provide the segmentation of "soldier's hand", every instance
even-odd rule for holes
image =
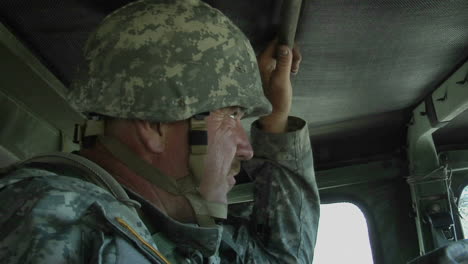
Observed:
[[[272,105],[273,109],[272,114],[260,118],[260,122],[263,131],[273,133],[282,133],[286,131],[287,127],[287,120],[290,112],[292,100],[292,87],[290,77],[291,73],[295,75],[298,71],[302,57],[299,50],[297,44],[292,51],[285,45],[277,45],[276,41],[272,41],[265,50],[258,58],[258,63],[263,85],[263,89],[266,96]]]

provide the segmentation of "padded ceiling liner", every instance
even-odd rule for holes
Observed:
[[[320,144],[338,138],[342,139],[349,133],[356,135],[370,131],[382,142],[391,138],[395,143],[394,148],[405,140],[405,124],[409,118],[410,109],[416,105],[468,58],[468,0],[304,0],[298,38],[303,57],[300,73],[293,79],[294,93],[293,113],[309,121],[313,142]],[[44,0],[38,1],[16,0],[0,0],[0,18],[65,84],[69,84],[76,66],[82,61],[81,50],[90,31],[95,28],[106,14],[131,1],[125,0]],[[249,37],[257,52],[261,51],[269,40],[274,37],[282,0],[205,0],[229,16]],[[453,133],[461,133],[459,128],[468,124],[466,115],[457,119],[456,123],[437,133],[437,142],[448,142],[445,138],[453,138]],[[364,147],[366,139],[362,139]]]
[[[438,83],[454,70],[456,66],[468,57],[468,1],[374,1],[335,1],[323,0],[309,2],[301,28],[302,32],[300,36],[305,57],[301,74],[295,81],[297,101],[295,111],[301,115],[306,115],[313,124],[332,123],[357,117],[403,109],[414,105],[436,87]]]

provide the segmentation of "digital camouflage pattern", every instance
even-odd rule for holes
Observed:
[[[162,263],[160,259],[146,248],[134,235],[116,221],[116,217],[122,218],[146,241],[154,246],[173,263],[312,263],[319,216],[319,197],[313,169],[312,156],[307,127],[304,121],[291,117],[289,121],[289,132],[282,134],[267,134],[258,129],[255,122],[252,128],[252,143],[256,155],[254,159],[243,164],[246,171],[255,181],[256,199],[252,206],[243,206],[239,213],[228,218],[226,225],[213,228],[201,228],[194,225],[178,223],[167,216],[135,194],[130,194],[131,198],[140,200],[145,217],[157,230],[152,243],[148,230],[139,218],[105,190],[76,178],[77,172],[69,168],[53,168],[55,174],[48,169],[23,168],[0,178],[0,242],[0,263]]]
[[[135,257],[135,263],[149,263],[145,256],[156,258],[153,253],[149,252],[128,229],[124,228],[116,219],[123,219],[139,236],[155,246],[152,242],[150,234],[139,217],[125,205],[117,200],[107,191],[95,185],[82,180],[67,176],[74,175],[73,169],[59,168],[70,172],[60,175],[43,169],[27,168],[21,168],[0,179],[0,263],[115,263],[118,258],[125,263],[130,263],[129,256]],[[140,245],[135,247],[130,244]]]
[[[251,136],[255,157],[251,160],[243,163],[243,167],[254,180],[255,184],[255,199],[252,212],[245,225],[241,219],[231,218],[231,223],[235,227],[231,233],[238,252],[237,258],[230,263],[312,263],[320,213],[320,201],[314,171],[311,146],[306,122],[299,118],[289,117],[288,122],[288,133],[278,134],[263,133],[258,127],[258,121],[252,125]]]
[[[198,0],[143,0],[129,4],[109,15],[89,38],[85,48],[85,63],[79,71],[69,97],[71,104],[77,111],[87,113],[93,112],[113,117],[165,122],[187,119],[196,114],[230,106],[240,106],[247,109],[247,116],[256,116],[268,114],[271,110],[271,105],[264,96],[255,54],[248,39],[230,20],[219,11]]]

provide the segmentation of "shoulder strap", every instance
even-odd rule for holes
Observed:
[[[84,172],[86,180],[107,190],[118,200],[130,207],[136,213],[137,213],[135,209],[141,206],[137,201],[130,199],[121,185],[105,170],[93,162],[80,156],[70,153],[56,152],[36,156],[13,165],[14,168],[19,168],[28,164],[37,162],[40,163],[45,163],[55,165],[65,165],[74,167]]]

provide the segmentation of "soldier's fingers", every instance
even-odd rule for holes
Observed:
[[[271,41],[270,42],[267,46],[267,48],[266,48],[264,53],[267,55],[269,56],[267,57],[274,58],[275,56],[275,49],[277,45],[277,39],[275,39]]]
[[[260,55],[258,59],[258,62],[260,71],[264,84],[267,84],[272,72],[274,71],[276,67],[276,63],[275,54],[274,54],[276,46],[277,40],[275,39],[268,44],[266,48]]]
[[[266,61],[267,63],[275,58],[275,49],[277,41],[275,38],[274,40],[270,41],[270,42],[262,53],[260,54],[259,59],[260,62],[264,62]]]
[[[294,46],[293,51],[293,60],[291,69],[291,73],[296,74],[299,70],[300,64],[302,60],[302,56],[298,44],[297,46],[297,42]]]
[[[288,77],[285,79],[289,79],[289,75],[291,70],[292,62],[292,57],[291,51],[287,45],[279,45],[277,48],[277,62],[275,71],[278,76],[282,78],[283,77]]]

